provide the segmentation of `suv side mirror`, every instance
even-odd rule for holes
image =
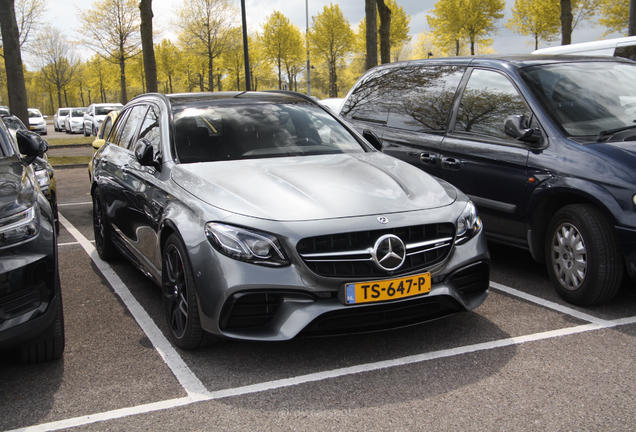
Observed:
[[[362,134],[363,136],[376,150],[381,151],[383,150],[383,146],[381,141],[377,135],[372,131],[368,129],[364,129]]]
[[[514,115],[508,117],[505,121],[504,126],[504,130],[507,135],[517,140],[532,143],[538,143],[541,139],[541,135],[539,131],[528,127],[528,119],[523,115]]]
[[[20,153],[25,154],[24,162],[28,165],[32,163],[37,157],[42,157],[49,147],[48,143],[36,133],[25,130],[17,130],[16,135],[17,141]]]
[[[153,146],[146,138],[141,138],[135,143],[134,147],[134,151],[135,157],[139,164],[143,166],[150,166],[155,168],[160,171],[161,165],[160,159],[156,157]]]

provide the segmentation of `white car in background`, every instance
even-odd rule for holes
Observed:
[[[88,136],[92,135],[97,136],[99,129],[107,114],[112,111],[120,111],[124,106],[120,103],[97,103],[89,105],[83,117],[83,130],[84,136]]]
[[[38,109],[30,108],[28,110],[29,129],[42,135],[47,135],[47,128],[45,118]]]
[[[346,98],[328,98],[317,101],[322,105],[325,106],[331,110],[331,111],[337,115],[339,114],[340,110],[345,99]]]
[[[59,108],[54,116],[54,130],[57,132],[63,131],[65,127],[65,119],[68,115],[70,110],[70,108]]]
[[[75,133],[79,133],[83,131],[83,118],[85,111],[86,113],[87,108],[83,107],[74,107],[70,109],[69,115],[65,119],[65,132],[71,134]]]

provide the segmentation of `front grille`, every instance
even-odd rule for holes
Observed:
[[[451,275],[450,279],[457,287],[462,294],[470,294],[485,291],[489,286],[489,267],[487,263],[483,262],[481,263],[477,263],[461,270]]]
[[[374,264],[371,254],[376,241],[384,235],[391,234],[395,235],[403,241],[406,247],[407,257],[401,267],[391,274],[397,275],[406,273],[430,266],[441,261],[448,256],[453,245],[455,229],[453,223],[441,223],[380,230],[354,232],[306,238],[301,240],[297,246],[297,250],[306,265],[316,274],[327,277],[370,277],[387,275],[386,271],[379,268]]]
[[[231,297],[224,306],[221,316],[221,329],[242,329],[263,327],[271,323],[278,312],[283,301],[283,295],[275,293],[239,293]]]

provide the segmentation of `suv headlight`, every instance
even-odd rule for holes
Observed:
[[[39,185],[41,189],[41,190],[45,191],[48,189],[50,181],[49,178],[48,172],[45,168],[41,168],[39,167],[34,170],[35,176]]]
[[[477,213],[476,208],[473,203],[469,201],[461,215],[456,222],[457,230],[457,234],[455,242],[457,244],[461,244],[473,237],[482,229],[482,222]]]
[[[26,210],[8,217],[0,219],[0,246],[4,246],[22,241],[37,235],[39,224],[39,213],[35,205]]]
[[[279,241],[275,236],[265,233],[213,222],[210,222],[205,225],[205,232],[208,239],[214,248],[221,253],[234,259],[255,264],[274,266],[281,266],[289,264],[289,261],[284,253]]]

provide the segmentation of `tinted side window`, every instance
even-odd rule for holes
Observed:
[[[161,139],[160,122],[159,123],[160,113],[157,107],[150,105],[147,113],[139,133],[138,139],[144,138],[148,140],[153,146],[156,155],[160,150]]]
[[[368,121],[384,124],[387,124],[389,106],[386,99],[390,97],[390,83],[396,76],[400,74],[401,69],[394,68],[392,69],[383,69],[376,72],[358,83],[352,93],[350,94],[341,110],[340,115],[348,119]]]
[[[102,123],[100,134],[97,138],[103,138],[108,137],[109,133],[112,128],[113,124],[112,123],[111,117],[106,117],[103,124]]]
[[[620,57],[629,59],[634,60],[636,60],[636,45],[626,45],[622,46],[617,46],[617,47],[614,54],[615,57]]]
[[[138,105],[133,107],[124,122],[126,123],[118,122],[117,132],[113,141],[113,143],[125,148],[129,148],[140,123],[142,122],[144,115],[147,109],[147,105]]]
[[[388,83],[392,96],[389,113],[388,126],[415,131],[422,131],[433,130],[442,131],[446,129],[449,114],[455,93],[463,75],[465,68],[449,66],[432,66],[428,67],[406,67]]]
[[[475,69],[472,73],[467,85],[463,93],[456,120],[455,131],[483,135],[510,141],[516,141],[504,133],[504,122],[508,116],[524,114],[529,120],[530,113],[523,100],[513,85],[504,75],[492,71]]]

